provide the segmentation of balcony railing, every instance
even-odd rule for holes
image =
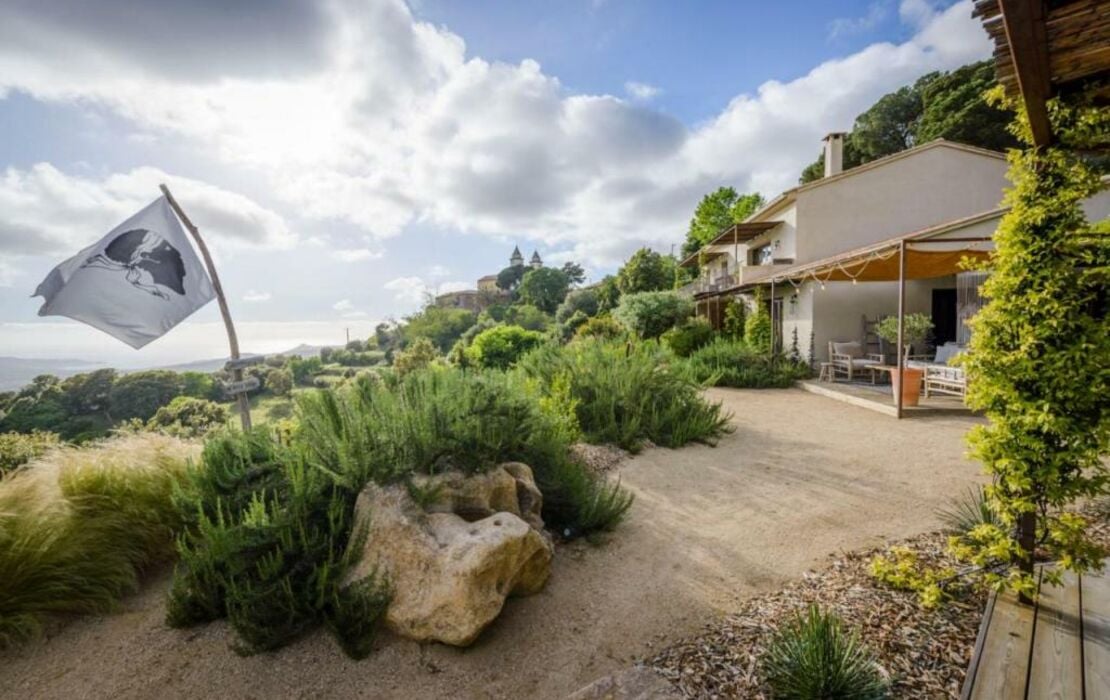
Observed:
[[[699,279],[686,285],[678,290],[681,293],[689,295],[708,293],[720,292],[737,285],[739,280],[735,274],[722,274],[706,279]]]

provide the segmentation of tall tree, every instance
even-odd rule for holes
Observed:
[[[859,115],[845,141],[843,167],[849,169],[938,138],[942,138],[994,150],[1002,150],[1016,146],[1017,142],[1006,128],[1013,117],[1013,112],[990,104],[984,99],[984,94],[996,84],[993,62],[988,60],[967,65],[950,72],[937,72],[926,74],[910,85],[883,96],[865,112]],[[824,157],[822,153],[816,161],[803,170],[800,180],[803,184],[820,179],[824,173]]]
[[[544,267],[530,270],[523,276],[518,289],[521,301],[533,305],[546,313],[553,314],[566,297],[570,282],[566,273],[559,269]]]
[[[622,295],[641,292],[665,290],[673,288],[675,283],[676,263],[673,257],[663,255],[648,248],[640,248],[617,273],[617,285]]]
[[[682,250],[683,258],[691,255],[717,236],[724,229],[734,223],[742,221],[759,208],[765,202],[759,193],[751,193],[740,195],[733,187],[720,187],[715,191],[705,195],[695,209]]]
[[[563,273],[567,275],[569,281],[572,286],[580,284],[585,281],[585,272],[582,266],[572,261],[567,261],[561,268]]]

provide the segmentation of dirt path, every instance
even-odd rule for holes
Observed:
[[[978,468],[964,459],[963,433],[976,421],[970,418],[917,418],[901,421],[797,390],[763,391],[714,390],[711,394],[734,412],[737,429],[716,448],[653,449],[621,466],[622,480],[638,496],[629,518],[603,547],[577,544],[559,548],[548,589],[533,597],[510,601],[501,617],[470,650],[418,644],[382,635],[377,652],[363,662],[348,661],[325,633],[317,633],[274,654],[240,658],[227,648],[232,635],[222,622],[181,632],[162,625],[165,576],[149,584],[115,615],[73,621],[48,640],[0,657],[0,698],[286,698],[291,697],[444,698],[558,698],[658,648],[661,642],[695,632],[708,618],[754,592],[768,590],[822,562],[828,554],[933,529],[935,507],[977,478]]]

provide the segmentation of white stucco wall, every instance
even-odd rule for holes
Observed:
[[[797,226],[796,263],[809,262],[906,233],[998,208],[1008,182],[1005,177],[1007,165],[1004,159],[938,144],[857,173],[800,189],[797,194]]]

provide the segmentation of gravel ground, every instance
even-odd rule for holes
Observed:
[[[956,417],[917,418],[901,421],[798,390],[713,390],[709,395],[733,412],[736,431],[714,448],[650,449],[621,463],[616,472],[637,497],[627,520],[599,547],[580,542],[559,547],[548,587],[538,595],[509,601],[501,616],[469,650],[415,643],[383,634],[374,654],[360,663],[346,659],[327,635],[319,631],[274,653],[242,658],[230,651],[231,632],[221,621],[189,630],[170,630],[163,625],[166,574],[152,580],[114,614],[71,621],[40,642],[0,656],[0,697],[73,698],[506,698],[561,698],[596,679],[698,633],[706,621],[736,611],[753,595],[773,592],[812,569],[827,565],[829,554],[871,547],[936,529],[935,510],[953,494],[980,479],[977,467],[964,459],[963,435],[976,419]]]

